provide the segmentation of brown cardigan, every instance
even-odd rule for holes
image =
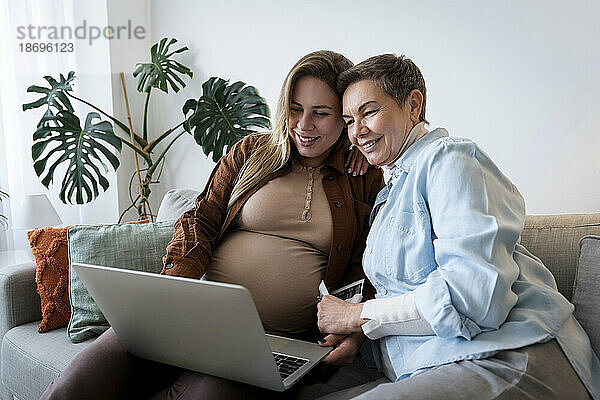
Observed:
[[[197,197],[195,208],[184,213],[174,224],[175,230],[174,235],[167,247],[167,253],[163,260],[164,266],[161,274],[200,278],[212,260],[213,251],[218,243],[239,213],[246,201],[261,187],[271,180],[289,173],[291,164],[268,176],[233,204],[231,211],[227,216],[227,205],[237,176],[261,135],[251,135],[238,142],[228,153],[220,159],[213,171],[203,192]],[[369,214],[377,194],[384,185],[382,172],[370,166],[363,176],[352,177],[345,172],[344,163],[347,150],[339,146],[328,157],[323,168],[323,186],[331,210],[333,225],[333,234],[325,280],[326,285],[331,289],[343,286],[364,277],[361,260],[367,238]],[[369,285],[365,298],[371,298],[375,291]]]

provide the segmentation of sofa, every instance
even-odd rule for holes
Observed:
[[[0,357],[0,372],[2,383],[0,387],[0,399],[37,400],[49,383],[55,379],[74,357],[91,343],[93,339],[75,345],[68,339],[65,327],[41,334],[36,331],[41,317],[39,296],[36,292],[34,264],[0,268],[0,335],[2,342]],[[595,353],[600,354],[600,294],[600,214],[527,216],[520,242],[542,260],[555,276],[559,291],[576,305],[575,315],[589,334]],[[172,190],[166,193],[158,212],[157,221],[174,220],[184,211],[193,207],[198,192],[190,190]]]

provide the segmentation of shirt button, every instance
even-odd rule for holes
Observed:
[[[373,248],[369,247],[368,246],[367,251],[370,255],[372,253],[372,249]]]
[[[164,268],[167,270],[172,268],[175,266],[171,263],[167,263],[169,264],[165,264]]]
[[[330,175],[328,177],[327,175],[327,179],[328,181],[332,181],[336,178],[334,176]]]
[[[381,289],[381,293],[384,295],[388,294],[387,293],[387,289],[386,289],[382,287]]]
[[[340,202],[336,202],[335,205],[335,207],[340,208],[342,208],[342,203]]]
[[[343,249],[343,245],[339,244],[336,246],[336,250],[339,251],[341,251]]]

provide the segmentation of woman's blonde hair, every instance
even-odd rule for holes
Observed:
[[[278,102],[273,131],[269,134],[262,135],[251,155],[245,163],[234,185],[228,205],[228,211],[234,203],[263,179],[270,174],[277,171],[285,166],[289,160],[292,150],[292,141],[289,134],[287,123],[290,111],[290,103],[293,89],[296,82],[300,77],[309,76],[314,77],[323,81],[336,93],[336,82],[339,74],[351,67],[353,63],[341,54],[327,50],[320,50],[308,54],[300,59],[292,68],[283,82]],[[342,133],[336,146],[348,144],[348,136]]]

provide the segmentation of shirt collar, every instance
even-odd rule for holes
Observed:
[[[449,135],[446,129],[442,128],[437,128],[427,133],[408,148],[395,163],[395,167],[408,173],[412,165],[419,154],[423,149],[433,142],[443,137],[448,137]]]
[[[339,172],[340,174],[344,174],[346,170],[345,165],[345,160],[347,151],[347,147],[344,142],[335,145],[335,147],[330,153],[325,160],[322,165],[322,167],[331,167]],[[296,162],[300,162],[299,159],[299,155],[295,149],[291,150],[294,152],[287,164],[284,166],[284,170],[288,173],[291,169],[292,163],[292,158],[296,158]]]
[[[395,182],[402,172],[402,170],[396,167],[400,164],[398,162],[410,147],[417,141],[428,133],[424,120],[416,124],[410,131],[406,137],[398,155],[396,159],[389,165],[383,167],[384,177],[386,183],[390,182],[393,179]]]

